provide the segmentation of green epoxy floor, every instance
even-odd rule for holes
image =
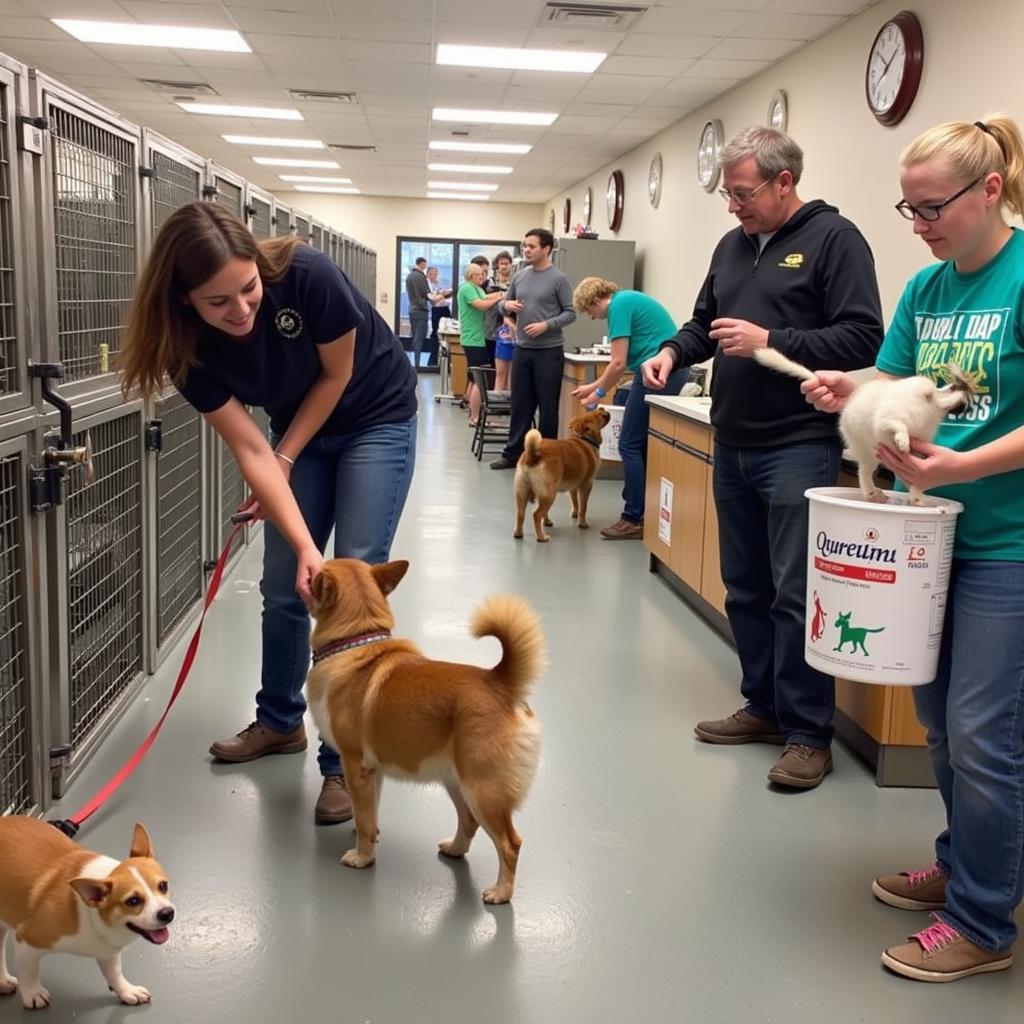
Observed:
[[[57,955],[44,960],[43,979],[54,999],[50,1010],[29,1015],[13,997],[0,999],[0,1020],[195,1022],[534,1024],[698,1022],[702,1024],[1019,1022],[1024,1012],[1024,967],[939,987],[891,977],[878,964],[879,953],[927,920],[874,902],[868,886],[875,874],[927,864],[941,811],[935,791],[879,790],[866,769],[839,746],[835,772],[818,791],[793,795],[769,791],[764,778],[776,747],[715,748],[693,740],[692,724],[738,707],[737,667],[732,651],[652,574],[640,542],[611,543],[570,526],[566,497],[556,504],[551,544],[512,540],[512,472],[497,473],[471,459],[464,412],[428,401],[434,378],[424,378],[417,474],[393,552],[413,565],[394,597],[398,629],[432,655],[487,664],[497,660],[497,643],[469,639],[466,621],[484,594],[511,589],[531,599],[546,627],[551,665],[533,701],[544,729],[542,766],[518,823],[524,843],[514,904],[485,909],[478,892],[496,876],[495,850],[481,832],[464,864],[439,859],[435,842],[453,832],[454,812],[443,791],[389,782],[384,789],[377,866],[364,872],[345,869],[337,860],[355,839],[350,826],[316,828],[311,819],[318,783],[314,752],[232,767],[211,764],[208,742],[248,724],[259,665],[259,543],[250,548],[213,607],[192,679],[147,762],[79,838],[93,849],[123,856],[134,820],[145,822],[170,876],[178,914],[171,941],[160,949],[136,943],[125,954],[125,974],[154,994],[149,1007],[117,1006],[93,962]],[[77,809],[136,746],[163,708],[183,653],[182,646],[149,685],[63,800],[64,814]],[[618,518],[620,484],[599,481],[591,505],[595,528]]]

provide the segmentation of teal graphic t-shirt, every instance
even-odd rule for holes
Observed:
[[[607,314],[609,340],[628,337],[627,369],[635,373],[645,360],[656,355],[662,343],[676,335],[678,328],[668,311],[656,300],[640,292],[629,290],[616,292],[612,295]]]
[[[976,449],[1024,426],[1024,232],[1015,228],[1010,239],[988,265],[971,273],[958,273],[951,261],[923,269],[907,285],[877,358],[877,369],[900,378],[920,373],[942,383],[942,368],[951,360],[977,378],[977,392],[967,410],[946,417],[935,436],[935,443],[961,452]],[[957,500],[966,506],[958,521],[955,556],[967,559],[1024,561],[1024,469],[934,489],[927,493]]]

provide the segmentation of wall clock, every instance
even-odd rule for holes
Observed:
[[[606,190],[606,204],[609,227],[614,232],[619,230],[622,221],[624,201],[624,179],[621,170],[615,170],[610,175]]]
[[[564,233],[568,234],[571,227],[571,201],[568,197],[564,200],[563,209],[563,229]]]
[[[713,191],[717,185],[720,174],[718,159],[720,150],[723,144],[723,126],[720,120],[707,121],[702,130],[698,141],[697,158],[697,181],[709,193]]]
[[[592,208],[592,189],[588,186],[585,190],[583,198],[582,208],[583,222],[586,228],[590,229]]]
[[[767,117],[767,125],[772,128],[785,131],[788,123],[788,105],[785,90],[777,90],[773,95],[769,103]]]
[[[869,51],[865,75],[865,90],[868,107],[879,122],[887,126],[898,124],[906,116],[917,94],[923,69],[924,49],[923,31],[919,20],[913,12],[903,10],[881,27]]]
[[[659,151],[652,159],[649,167],[648,184],[648,196],[651,204],[655,209],[659,206],[661,195],[663,175],[663,163],[661,155]]]
[[[549,229],[553,236],[555,232],[555,212],[553,207],[549,212]]]

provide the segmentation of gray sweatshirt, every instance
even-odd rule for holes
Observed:
[[[573,308],[573,293],[571,284],[567,276],[552,265],[541,272],[527,266],[513,277],[505,298],[499,305],[504,313],[505,301],[518,300],[525,306],[517,315],[517,343],[524,348],[541,349],[563,346],[563,328],[576,321],[576,314]],[[525,334],[525,325],[546,320],[549,326],[548,331],[536,337]]]

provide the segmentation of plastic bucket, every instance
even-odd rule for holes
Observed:
[[[600,448],[600,456],[601,460],[621,461],[618,445],[624,411],[624,406],[612,405],[602,405],[609,414],[611,418],[602,431],[602,442]]]
[[[814,669],[850,680],[884,685],[907,686],[927,684],[934,679],[937,668],[957,517],[964,507],[956,501],[927,497],[925,506],[911,506],[905,493],[887,492],[887,505],[862,501],[856,488],[813,488],[805,492],[810,501],[805,660]]]

